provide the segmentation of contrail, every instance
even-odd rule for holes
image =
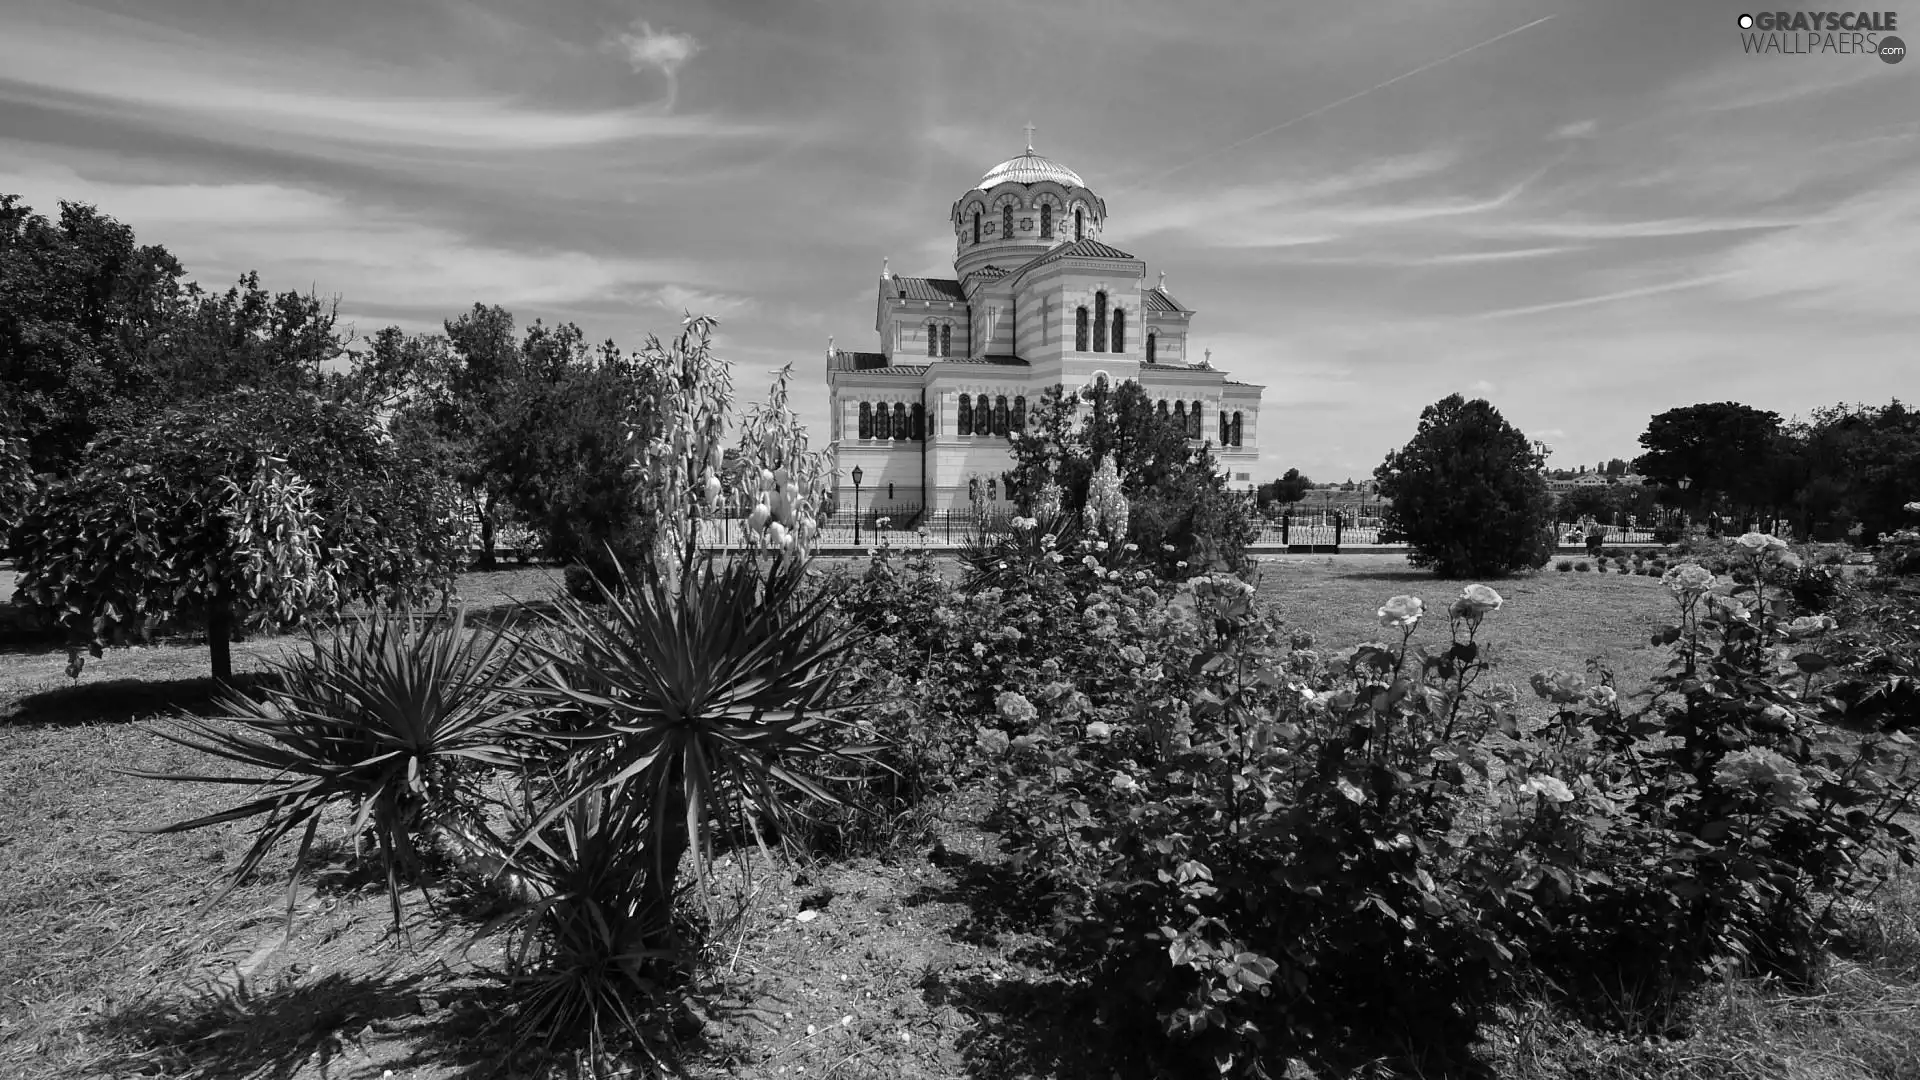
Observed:
[[[1177,173],[1209,157],[1229,151],[1315,117],[1335,108],[1385,88],[1551,20],[1558,15],[1548,15],[1502,33],[1486,40],[1420,66],[1370,87],[1290,119],[1213,151],[1200,154],[1147,182],[1155,182]]]

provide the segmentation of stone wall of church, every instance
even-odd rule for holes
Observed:
[[[1156,333],[1155,363],[1174,365],[1189,364],[1187,326],[1178,322],[1155,322],[1148,320],[1145,331]],[[1141,359],[1145,359],[1145,333],[1141,338]]]
[[[924,362],[929,358],[929,336],[933,335],[935,352],[930,355],[939,355],[938,334],[942,327],[948,328],[950,335],[949,356],[966,357],[972,355],[970,340],[972,321],[965,305],[939,303],[931,307],[913,304],[895,308],[890,314],[882,335],[883,348],[896,364],[910,364]]]

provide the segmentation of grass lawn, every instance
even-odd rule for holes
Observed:
[[[524,1075],[485,1025],[499,1007],[474,967],[498,957],[489,944],[462,958],[455,939],[481,917],[463,897],[440,894],[437,916],[419,904],[415,949],[390,939],[385,897],[351,875],[336,836],[298,892],[299,917],[289,940],[280,935],[290,851],[199,922],[196,907],[245,850],[249,836],[237,825],[160,838],[128,832],[225,807],[233,791],[125,777],[114,769],[206,769],[207,763],[153,734],[153,717],[207,700],[205,644],[173,641],[91,660],[76,685],[64,673],[64,650],[0,652],[0,1077],[12,1080],[151,1074],[287,1080]],[[1047,970],[1039,941],[1012,928],[997,837],[980,825],[990,796],[971,790],[944,807],[931,850],[797,868],[730,861],[708,909],[719,929],[709,957],[710,1039],[691,1067],[695,1077],[1107,1077],[1126,1067],[1107,1058],[1087,1002]],[[1714,1076],[1705,1067],[1751,1058],[1741,1076],[1920,1077],[1910,1045],[1920,990],[1920,889],[1910,877],[1891,886],[1857,958],[1840,961],[1834,988],[1812,997],[1730,990],[1713,1029],[1662,1058],[1521,1014],[1489,1043],[1503,1076]],[[1522,685],[1541,666],[1577,670],[1597,658],[1634,690],[1667,658],[1647,642],[1671,608],[1655,578],[1551,572],[1496,584],[1508,603],[1485,624],[1498,680]],[[1396,593],[1419,595],[1436,614],[1414,641],[1445,641],[1444,608],[1460,587],[1408,569],[1400,555],[1266,558],[1260,594],[1328,649],[1379,637],[1374,609]],[[474,610],[493,616],[553,596],[560,574],[536,567],[464,576],[460,592]],[[281,636],[235,645],[236,671],[256,671],[303,639]]]

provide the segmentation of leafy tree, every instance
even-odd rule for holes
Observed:
[[[1873,543],[1879,534],[1895,530],[1903,521],[1903,504],[1920,498],[1920,415],[1895,399],[1884,407],[1836,406],[1815,411],[1810,421],[1795,427],[1801,455],[1799,475],[1804,485],[1796,498],[1803,530],[1819,519],[1842,525],[1858,522],[1864,542]]]
[[[1303,474],[1296,468],[1289,468],[1280,479],[1261,486],[1256,495],[1259,504],[1264,507],[1274,502],[1289,505],[1299,503],[1313,486],[1311,479]]]
[[[1444,578],[1503,576],[1523,568],[1542,566],[1549,555],[1550,498],[1541,471],[1542,459],[1528,439],[1485,400],[1466,401],[1456,393],[1423,410],[1417,434],[1404,448],[1390,453],[1375,473],[1382,498],[1389,500],[1382,528],[1405,538],[1411,546],[1410,564],[1431,567]]]
[[[394,604],[449,590],[459,563],[463,526],[451,497],[430,474],[403,460],[379,434],[367,413],[302,390],[249,388],[197,403],[177,406],[91,444],[78,472],[49,486],[20,522],[18,600],[26,601],[68,631],[77,676],[82,646],[98,656],[105,645],[120,644],[180,615],[205,621],[213,675],[223,681],[231,678],[230,642],[235,632],[254,627],[289,628],[353,600]]]
[[[1606,462],[1604,472],[1608,477],[1613,478],[1625,476],[1628,471],[1628,463],[1622,458],[1613,458]]]
[[[35,213],[15,195],[0,195],[0,396],[10,397],[18,420],[31,435],[31,468],[36,472],[64,473],[74,465],[88,442],[102,429],[105,409],[151,385],[156,365],[173,349],[172,326],[186,295],[181,265],[161,246],[136,246],[132,230],[88,205],[63,201],[57,222]]]
[[[1671,409],[1653,417],[1639,441],[1648,452],[1635,460],[1635,470],[1669,485],[1682,478],[1692,481],[1682,500],[1694,509],[1714,508],[1725,496],[1748,505],[1759,505],[1765,493],[1764,468],[1782,424],[1779,415],[1729,401]]]
[[[1059,487],[1063,512],[1084,512],[1094,471],[1102,459],[1110,456],[1122,482],[1122,492],[1130,505],[1129,534],[1143,555],[1160,563],[1162,572],[1177,577],[1180,561],[1196,572],[1217,563],[1238,568],[1252,533],[1247,501],[1227,489],[1227,479],[1214,460],[1210,443],[1191,444],[1178,424],[1163,418],[1138,382],[1129,380],[1116,384],[1093,383],[1070,395],[1051,387],[1030,414],[1026,430],[1008,432],[1015,466],[1011,482],[1028,505],[1046,483]]]

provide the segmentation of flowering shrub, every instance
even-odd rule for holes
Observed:
[[[1678,604],[1680,621],[1653,638],[1677,650],[1646,708],[1624,716],[1613,693],[1598,697],[1571,678],[1548,671],[1533,680],[1537,695],[1563,708],[1508,759],[1510,764],[1563,778],[1574,797],[1535,808],[1522,819],[1502,808],[1510,836],[1488,850],[1520,867],[1535,859],[1557,884],[1534,897],[1552,918],[1529,934],[1537,964],[1578,994],[1636,997],[1635,1006],[1664,1005],[1727,957],[1759,970],[1805,979],[1834,925],[1833,901],[1872,887],[1892,857],[1913,864],[1910,836],[1893,820],[1913,799],[1904,737],[1857,737],[1835,724],[1840,708],[1816,681],[1832,662],[1815,647],[1835,625],[1830,616],[1783,617],[1765,583],[1779,568],[1785,545],[1775,538],[1750,533],[1740,539],[1750,583],[1718,594],[1719,579],[1699,564],[1676,566],[1663,579]]]
[[[1462,852],[1452,835],[1482,801],[1488,756],[1476,744],[1511,715],[1465,692],[1484,670],[1475,634],[1502,599],[1487,586],[1470,586],[1447,612],[1455,634],[1440,654],[1408,647],[1426,608],[1416,597],[1392,597],[1377,613],[1399,644],[1367,644],[1325,659],[1255,610],[1246,583],[1202,576],[1166,605],[1180,627],[1163,642],[1134,699],[1094,708],[1056,686],[1018,711],[1022,734],[998,736],[1010,842],[1017,861],[1054,902],[1053,933],[1069,963],[1115,990],[1114,1010],[1145,1009],[1178,1045],[1218,1072],[1253,1076],[1293,1055],[1330,1059],[1381,1048],[1379,1016],[1391,1015],[1418,1057],[1461,1055],[1514,954],[1483,913],[1484,886],[1449,873]]]
[[[1414,596],[1392,596],[1375,612],[1389,638],[1326,656],[1257,611],[1246,582],[1202,575],[1167,596],[1141,591],[1131,611],[1139,638],[1090,633],[1066,663],[1004,666],[975,747],[998,768],[1006,841],[1027,884],[1050,902],[1049,931],[1065,964],[1103,989],[1118,1030],[1159,1031],[1146,1050],[1172,1071],[1275,1076],[1291,1058],[1333,1068],[1387,1056],[1409,1069],[1437,1071],[1462,1062],[1476,1027],[1526,969],[1590,1001],[1673,1002],[1723,960],[1804,977],[1834,926],[1834,901],[1870,889],[1892,859],[1913,860],[1908,836],[1893,820],[1912,800],[1903,736],[1859,738],[1842,730],[1823,644],[1836,628],[1831,616],[1786,613],[1770,584],[1785,563],[1782,542],[1755,534],[1737,541],[1750,583],[1732,589],[1697,563],[1671,567],[1663,577],[1682,619],[1655,639],[1676,652],[1650,703],[1630,714],[1608,671],[1540,671],[1529,681],[1556,713],[1544,724],[1521,723],[1509,689],[1486,686],[1481,627],[1504,603],[1492,588],[1470,585],[1443,613],[1452,631],[1438,651],[1411,644],[1421,625],[1441,617]],[[1096,577],[1097,590],[1077,594],[1084,615],[1125,590]]]

